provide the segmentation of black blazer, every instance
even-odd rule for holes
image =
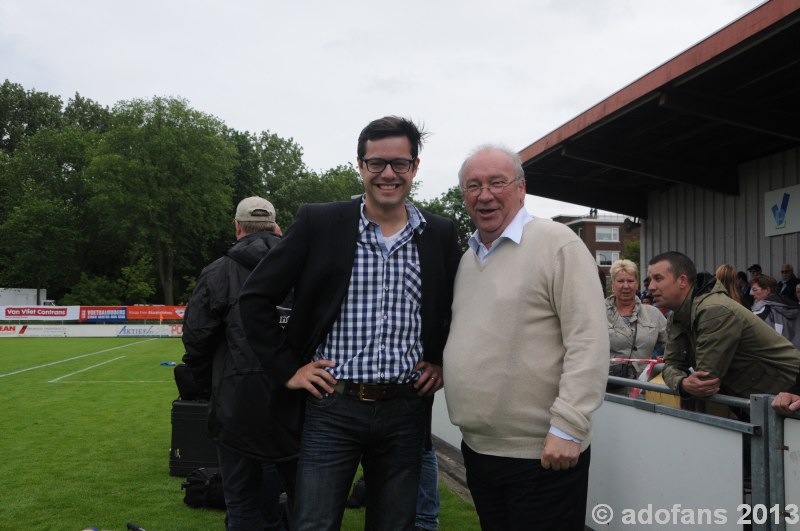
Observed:
[[[265,369],[275,383],[283,384],[291,378],[299,367],[307,363],[332,327],[347,292],[355,257],[361,198],[352,201],[301,206],[288,232],[253,271],[242,288],[239,299],[242,323],[252,349],[262,359]],[[453,284],[461,253],[458,246],[455,227],[451,220],[428,212],[422,212],[427,224],[422,234],[415,234],[421,266],[422,296],[421,316],[422,322],[423,360],[440,365],[450,323]],[[276,308],[294,288],[291,318],[284,331],[278,324],[279,317]]]

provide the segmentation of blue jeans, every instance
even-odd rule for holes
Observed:
[[[226,519],[226,531],[239,531],[268,530],[285,531],[279,506],[279,497],[282,490],[282,485],[274,465],[251,458],[217,444],[220,471],[223,482],[223,488],[227,509]]]
[[[423,399],[416,397],[365,402],[337,393],[333,393],[321,399],[308,396],[297,475],[296,495],[292,531],[335,531],[340,529],[346,500],[360,460],[363,466],[366,488],[366,502],[365,529],[370,531],[413,530],[420,474],[420,467],[426,419],[426,406]]]
[[[438,489],[438,464],[436,456],[435,447],[423,452],[422,457],[421,473],[418,493],[415,526],[430,531],[438,531],[438,516],[440,507],[440,503]]]

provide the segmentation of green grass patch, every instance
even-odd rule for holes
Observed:
[[[171,403],[177,396],[172,367],[159,365],[165,361],[179,361],[183,351],[180,339],[112,338],[7,338],[0,340],[0,396],[3,406],[0,416],[0,455],[3,461],[0,494],[4,509],[0,510],[0,529],[17,529],[78,531],[88,526],[111,531],[124,531],[129,520],[150,531],[182,531],[224,529],[224,511],[192,509],[183,504],[182,478],[169,476],[170,421]],[[440,483],[442,502],[440,530],[479,530],[475,509]],[[343,529],[350,530],[363,529],[363,510],[347,509]]]

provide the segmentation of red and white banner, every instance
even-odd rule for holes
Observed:
[[[60,321],[77,321],[79,318],[80,306],[0,306],[0,320],[18,320],[22,321],[33,320]]]
[[[126,306],[127,320],[133,320],[137,319],[142,320],[182,320],[185,312],[186,306]]]
[[[182,321],[185,313],[186,306],[146,306],[121,306],[117,307],[107,306],[103,307],[91,306],[0,306],[0,320],[29,321],[33,320],[52,321],[110,322],[123,322],[132,320],[163,321]]]

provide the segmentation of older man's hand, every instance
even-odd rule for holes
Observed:
[[[541,465],[543,469],[565,470],[576,466],[580,455],[581,445],[574,441],[563,439],[552,433],[548,433],[545,438],[543,450],[541,458]]]

